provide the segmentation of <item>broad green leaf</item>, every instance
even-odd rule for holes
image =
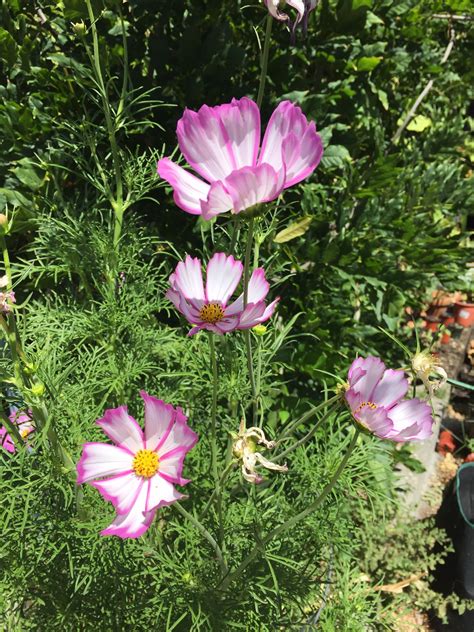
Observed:
[[[389,108],[388,97],[386,92],[380,89],[378,91],[377,89],[377,94],[382,105],[387,112]]]
[[[375,67],[379,65],[383,58],[380,56],[373,56],[369,57],[362,57],[357,60],[356,65],[358,71],[363,71],[368,72],[372,71]]]
[[[279,244],[284,243],[303,235],[308,229],[311,223],[312,219],[311,217],[306,217],[301,220],[297,222],[291,224],[285,229],[279,232],[274,238],[274,242]]]
[[[14,39],[10,33],[6,30],[0,27],[0,58],[5,61],[9,68],[13,66],[16,60],[17,54],[17,45]]]
[[[30,190],[36,190],[40,188],[43,181],[27,157],[18,161],[17,166],[12,170],[20,182],[27,186]]]
[[[423,115],[416,115],[412,120],[407,126],[407,130],[417,132],[421,132],[423,131],[432,125],[432,121],[430,118]]]

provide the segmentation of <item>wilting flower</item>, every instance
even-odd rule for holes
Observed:
[[[223,334],[236,329],[249,329],[269,319],[275,310],[279,297],[267,306],[264,300],[270,288],[262,268],[258,268],[253,271],[248,283],[247,304],[245,308],[243,294],[228,305],[230,299],[240,281],[243,271],[242,263],[223,253],[215,253],[207,265],[205,288],[203,281],[200,259],[188,256],[177,265],[176,269],[169,279],[171,287],[165,295],[193,326],[188,335],[192,335],[203,329],[219,334]]]
[[[303,30],[306,33],[309,14],[315,9],[318,3],[318,0],[263,0],[263,1],[271,15],[278,20],[286,22],[293,34],[298,25],[302,22]],[[290,16],[281,10],[287,4],[296,10],[297,14],[295,20],[291,20]]]
[[[122,538],[137,538],[148,529],[158,508],[169,505],[184,496],[174,488],[175,484],[184,485],[190,482],[181,476],[185,454],[196,444],[199,436],[187,426],[187,419],[180,407],[176,409],[142,391],[141,395],[145,404],[145,428],[144,433],[136,421],[128,415],[126,405],[107,410],[103,418],[97,422],[103,431],[115,444],[97,443],[85,443],[80,461],[77,466],[77,484],[88,482],[98,489],[104,498],[112,502],[117,512],[116,519],[100,534],[105,535],[116,535]]]
[[[434,392],[444,385],[448,378],[447,374],[444,368],[439,364],[439,360],[432,354],[429,351],[425,350],[415,354],[412,359],[412,368],[418,379],[422,381],[431,398],[434,394]],[[435,376],[434,380],[430,380],[430,376]]]
[[[179,146],[188,163],[203,179],[199,178],[166,158],[159,160],[157,168],[159,175],[171,184],[174,190],[174,200],[179,207],[190,214],[200,215],[207,220],[219,214],[229,211],[236,214],[262,203],[276,199],[283,190],[301,181],[311,174],[320,161],[323,151],[321,137],[317,134],[314,122],[309,123],[299,107],[288,101],[281,102],[271,116],[259,152],[260,138],[260,112],[255,102],[245,97],[216,107],[203,106],[196,112],[186,109],[177,126],[177,133]]]
[[[25,440],[35,429],[35,427],[31,415],[31,410],[28,413],[19,411],[14,411],[10,413],[9,418],[10,422],[18,427],[19,434]],[[12,454],[16,452],[14,441],[4,426],[0,426],[0,445],[8,452]]]
[[[288,471],[287,465],[278,465],[265,458],[257,449],[257,445],[262,445],[269,449],[275,448],[276,443],[272,441],[268,441],[265,437],[263,430],[257,427],[252,427],[246,430],[244,420],[242,420],[239,429],[238,435],[234,435],[233,453],[236,458],[242,461],[241,471],[243,476],[248,482],[257,484],[263,481],[263,477],[256,471],[257,464],[267,469],[282,472]]]
[[[359,424],[380,438],[388,439],[398,442],[403,442],[424,439],[431,435],[434,421],[432,415],[431,407],[425,402],[417,398],[401,401],[408,391],[408,383],[403,370],[386,369],[385,365],[379,358],[370,356],[366,358],[357,358],[351,365],[348,376],[349,382],[345,397],[354,418]]]

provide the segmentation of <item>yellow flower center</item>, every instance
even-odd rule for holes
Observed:
[[[367,407],[373,410],[377,409],[377,405],[375,403],[368,401],[366,402],[361,402],[360,404],[354,412],[354,415],[356,415],[365,407]]]
[[[223,308],[219,305],[214,303],[210,303],[202,307],[199,313],[201,320],[210,324],[214,324],[220,321],[224,318],[224,312]]]
[[[146,478],[150,478],[159,470],[159,458],[157,453],[151,451],[151,450],[144,449],[138,451],[134,457],[132,467],[137,475]]]

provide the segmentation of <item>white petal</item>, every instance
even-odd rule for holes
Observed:
[[[160,443],[160,440],[168,434],[174,422],[175,412],[174,408],[170,405],[165,403],[164,401],[148,395],[145,391],[141,391],[140,394],[144,401],[145,405],[145,441],[146,449],[154,451]]]
[[[78,474],[77,481],[79,484],[103,477],[132,471],[133,454],[119,447],[113,445],[101,443],[86,443],[83,448],[83,452],[80,460],[77,465],[77,470]]]
[[[157,168],[158,174],[172,186],[174,191],[174,201],[181,209],[191,214],[201,215],[201,202],[207,199],[210,187],[209,184],[198,178],[167,158],[159,160]]]
[[[224,253],[216,253],[209,262],[207,267],[206,290],[206,297],[208,302],[218,302],[225,305],[235,290],[240,280],[243,270],[243,266],[241,262],[234,259],[232,255],[228,256]]]
[[[148,493],[146,503],[146,510],[150,511],[157,508],[168,505],[184,497],[182,494],[176,490],[172,483],[166,480],[158,474],[150,479],[148,483]]]
[[[216,110],[204,104],[197,113],[187,109],[178,123],[177,130],[178,141],[181,151],[192,168],[210,183],[223,179],[233,171],[234,165],[231,152],[229,148],[228,139]]]
[[[136,538],[142,535],[149,527],[155,515],[155,511],[146,512],[146,502],[148,491],[148,485],[144,484],[141,488],[140,492],[130,512],[125,514],[119,514],[109,526],[101,532],[101,535],[115,535],[122,538]]]
[[[97,488],[104,498],[112,502],[115,507],[118,514],[128,513],[132,508],[140,492],[144,479],[135,475],[135,473],[129,473],[116,476],[105,480],[93,482],[92,485]]]
[[[182,293],[185,298],[189,300],[204,300],[205,298],[201,267],[201,261],[197,258],[193,258],[188,255],[185,260],[179,263],[176,268],[173,279],[174,289]]]
[[[141,428],[133,417],[128,414],[126,406],[121,406],[117,408],[106,410],[104,417],[96,422],[102,429],[106,435],[120,447],[127,449],[133,453],[144,447],[144,436]]]

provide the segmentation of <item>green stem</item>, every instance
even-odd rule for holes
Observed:
[[[231,241],[229,252],[229,253],[233,255],[234,254],[237,241],[238,234],[239,232],[240,224],[238,215],[237,215],[233,217],[233,223]]]
[[[218,379],[217,362],[214,338],[214,334],[209,331],[209,340],[211,361],[212,379],[212,396],[211,419],[211,461],[212,471],[215,487],[215,499],[219,530],[219,543],[222,548],[224,545],[224,532],[222,510],[222,499],[220,479],[217,460],[218,455],[217,436],[217,409]]]
[[[123,187],[121,163],[115,131],[115,124],[113,120],[112,112],[108,98],[107,90],[104,82],[101,65],[98,37],[95,18],[90,0],[86,0],[86,3],[90,21],[93,41],[93,66],[101,97],[111,151],[114,167],[116,189],[114,199],[111,204],[115,215],[115,220],[113,242],[114,250],[117,251],[118,244],[121,234],[124,209],[123,198]]]
[[[221,576],[225,576],[228,572],[228,569],[222,553],[221,549],[216,541],[202,523],[183,507],[179,502],[175,502],[172,506],[198,530],[209,543],[213,549],[216,555],[221,571]]]
[[[265,37],[264,46],[261,61],[261,69],[258,92],[257,97],[257,104],[260,109],[262,103],[268,67],[269,50],[271,37],[271,33],[273,21],[272,15],[271,17],[270,13],[267,17]]]
[[[248,224],[248,230],[246,247],[244,265],[244,292],[243,301],[244,309],[247,305],[248,301],[248,285],[250,273],[250,263],[252,248],[253,240],[254,222],[254,218],[250,217]]]
[[[303,445],[313,437],[317,430],[320,425],[324,422],[334,413],[338,406],[334,404],[320,419],[316,421],[310,431],[300,439],[286,449],[282,452],[277,455],[272,461],[277,462],[281,460],[290,453],[302,445]]]
[[[217,487],[215,487],[211,495],[207,501],[205,507],[201,512],[199,516],[199,520],[202,520],[204,518],[215,499],[217,492]],[[219,488],[222,489],[224,483],[228,475],[234,467],[235,463],[234,462],[230,462],[225,469],[222,474],[219,480],[220,483]]]
[[[468,384],[464,382],[450,378],[449,379],[448,377],[447,382],[455,386],[469,390],[474,390],[474,386],[472,384]]]
[[[317,509],[334,488],[355,447],[359,433],[359,431],[356,427],[354,434],[344,457],[330,480],[324,488],[321,493],[308,507],[277,527],[270,531],[252,550],[235,571],[231,572],[221,583],[221,589],[226,590],[233,581],[238,578],[247,567],[255,558],[261,552],[262,548],[274,538],[303,520]]]
[[[278,440],[278,442],[281,442],[283,438],[290,434],[296,427],[304,423],[316,413],[328,406],[329,406],[338,401],[341,400],[341,395],[338,394],[326,400],[317,406],[312,408],[300,418],[291,424],[283,431]]]
[[[251,334],[250,329],[245,329],[244,334],[246,347],[247,365],[252,394],[253,421],[252,425],[256,425],[257,421],[258,407],[258,394],[254,371],[253,356]],[[250,262],[252,250],[254,223],[254,218],[250,217],[248,224],[248,231],[244,265],[244,293],[243,300],[244,310],[248,303],[248,288],[250,273]]]
[[[3,424],[12,438],[13,436],[15,440],[14,443],[16,447],[22,445],[22,438],[19,431],[17,426],[10,421],[9,417],[0,410],[0,418]]]
[[[39,404],[31,402],[30,398],[33,386],[37,385],[43,386],[38,380],[24,372],[22,362],[27,363],[27,359],[23,351],[20,338],[17,329],[16,324],[15,313],[10,312],[7,320],[0,316],[0,323],[5,332],[11,355],[14,370],[15,382],[16,386],[22,394],[25,401],[30,407],[34,418],[40,430],[45,430],[52,449],[58,461],[62,462],[66,469],[74,469],[74,465],[60,444],[55,430],[51,426],[49,422],[47,409],[44,403]],[[0,238],[0,242],[7,281],[7,290],[11,292],[12,284],[12,280],[11,265],[5,236],[1,233]],[[36,400],[42,396],[35,397]]]

